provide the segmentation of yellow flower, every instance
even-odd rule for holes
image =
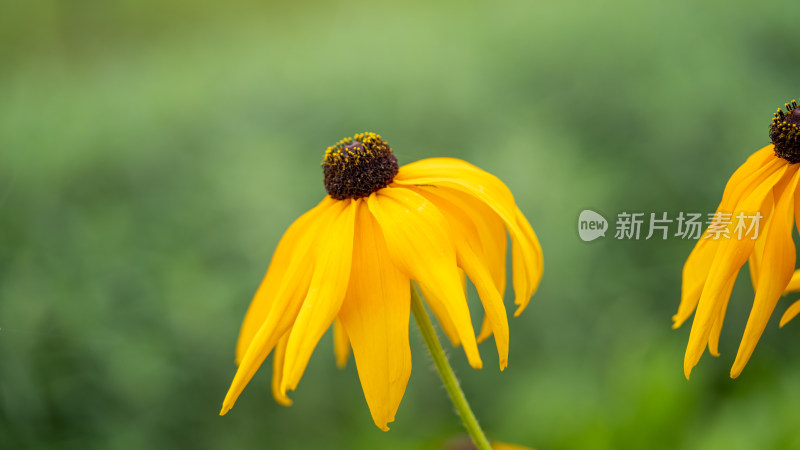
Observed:
[[[543,256],[535,233],[516,205],[510,191],[498,178],[463,161],[450,158],[431,158],[399,167],[389,145],[373,132],[344,139],[326,150],[323,166],[325,187],[329,195],[290,226],[279,243],[265,277],[257,291],[242,324],[236,351],[237,371],[220,413],[226,414],[269,353],[274,352],[272,390],[277,403],[292,404],[285,392],[296,389],[320,336],[333,324],[336,361],[343,366],[351,346],[366,400],[376,426],[388,431],[387,423],[393,421],[410,375],[409,321],[411,279],[417,283],[452,343],[462,346],[472,368],[483,367],[465,295],[464,274],[477,288],[485,313],[481,339],[494,334],[501,370],[507,365],[509,332],[503,299],[505,287],[506,230],[512,238],[513,283],[519,315],[540,283]]]
[[[800,288],[800,275],[790,284],[795,267],[796,251],[792,238],[793,223],[800,214],[800,195],[798,189],[800,150],[800,109],[795,101],[785,104],[786,114],[780,109],[775,113],[770,129],[771,144],[752,155],[732,176],[727,184],[714,221],[709,229],[723,230],[729,237],[714,239],[708,233],[700,239],[685,264],[683,271],[682,298],[677,314],[673,316],[674,328],[678,327],[696,310],[685,355],[684,370],[687,379],[707,345],[712,355],[719,356],[719,338],[730,295],[739,270],[748,260],[755,296],[753,304],[730,375],[733,379],[739,376],[752,354],[781,295],[786,289]],[[748,235],[742,236],[737,218],[748,217],[757,221],[759,226]],[[783,324],[796,314],[800,306],[795,305],[784,317]]]

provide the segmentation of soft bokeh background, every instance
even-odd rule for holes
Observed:
[[[542,240],[546,264],[544,281],[525,315],[511,320],[511,364],[503,374],[496,369],[493,342],[481,344],[486,368],[470,370],[460,349],[450,349],[451,358],[477,414],[492,438],[549,449],[709,449],[800,448],[797,421],[800,411],[800,322],[778,330],[777,319],[792,298],[784,298],[743,375],[735,382],[727,377],[753,297],[748,278],[741,277],[734,292],[716,360],[706,354],[688,382],[681,367],[689,327],[669,328],[679,299],[680,269],[693,244],[684,240],[617,241],[610,236],[588,244],[579,240],[575,224],[580,210],[592,207],[613,220],[618,212],[713,212],[728,176],[749,154],[767,143],[767,128],[774,108],[800,93],[797,24],[800,2],[639,2],[634,0],[484,3],[410,1],[399,4],[364,2],[174,2],[131,0],[108,2],[38,0],[0,5],[0,449],[422,449],[439,448],[462,431],[412,323],[413,371],[396,423],[384,434],[372,424],[352,362],[344,371],[335,369],[329,335],[322,340],[289,409],[275,404],[268,391],[269,370],[262,370],[227,417],[216,416],[234,371],[233,350],[240,320],[284,229],[324,195],[319,164],[325,147],[346,135],[373,129],[388,139],[402,164],[433,155],[462,157],[499,176],[511,189]]]

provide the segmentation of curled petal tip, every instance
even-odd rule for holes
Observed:
[[[394,422],[395,419],[393,414],[391,417],[383,416],[378,415],[378,417],[373,416],[373,421],[375,424],[381,431],[386,432],[390,430],[388,423]]]
[[[286,394],[287,390],[291,390],[291,389],[284,380],[281,380],[277,390],[274,395],[277,399],[280,395],[280,397],[286,397]]]
[[[275,392],[277,393],[273,393],[273,397],[277,403],[283,406],[287,407],[292,406],[293,402],[289,397],[284,394],[286,393]]]

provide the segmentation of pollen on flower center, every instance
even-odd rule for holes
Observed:
[[[397,160],[388,144],[377,134],[370,132],[365,132],[341,140],[326,150],[323,164],[324,178],[324,186],[331,197],[338,200],[349,198],[355,199],[367,196],[381,189],[391,183],[398,170]]]
[[[779,108],[774,115],[770,128],[770,137],[775,147],[775,151],[776,155],[792,163],[796,163],[800,162],[800,110],[796,101],[792,100],[791,102],[784,105],[786,112]]]

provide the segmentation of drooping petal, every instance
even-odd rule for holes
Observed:
[[[774,189],[775,208],[766,233],[764,252],[754,303],[731,372],[732,379],[738,377],[749,359],[794,271],[796,260],[796,249],[792,238],[794,201],[792,196],[796,189],[800,172],[793,164],[784,178]]]
[[[737,277],[732,277],[725,287],[719,297],[722,304],[719,311],[718,316],[713,326],[709,338],[709,352],[716,357],[720,356],[719,349],[719,340],[731,293]],[[758,233],[749,261],[750,273],[754,290],[757,291],[758,277],[761,258],[763,254],[766,240],[767,233]],[[772,195],[767,195],[762,208],[764,214],[766,219],[764,223],[759,223],[759,229],[768,229],[770,221],[773,220],[774,199]],[[743,235],[743,239],[750,239],[750,236]]]
[[[719,348],[719,340],[731,293],[733,289],[736,280],[735,278],[730,280],[724,287],[720,297],[724,301],[720,308],[718,315],[711,329],[709,336],[708,344],[709,352],[713,357],[720,357]]]
[[[505,293],[506,279],[506,267],[507,237],[505,227],[501,218],[490,208],[470,195],[453,189],[424,186],[403,185],[406,187],[432,200],[437,204],[445,202],[461,212],[458,217],[462,222],[470,224],[474,229],[474,233],[466,235],[475,249],[481,249],[481,256],[485,258],[496,287],[502,297]]]
[[[543,256],[541,246],[535,233],[531,225],[524,216],[519,208],[515,206],[515,211],[516,223],[522,231],[523,239],[528,242],[515,241],[512,253],[521,254],[527,248],[533,249],[533,264],[519,270],[527,270],[528,286],[528,290],[524,296],[515,298],[515,303],[518,307],[514,314],[515,317],[519,316],[527,306],[531,298],[537,290],[543,274]],[[521,260],[524,258],[513,258]]]
[[[409,189],[387,187],[370,196],[368,200],[369,209],[379,224],[385,239],[391,259],[399,268],[445,306],[459,337],[470,364],[475,368],[482,367],[469,311],[456,264],[456,253],[449,231],[447,221],[433,203]]]
[[[504,370],[507,364],[509,338],[508,321],[503,300],[496,286],[491,272],[487,266],[487,259],[484,255],[484,249],[476,226],[469,210],[462,209],[465,205],[451,202],[447,197],[439,195],[441,190],[428,189],[424,192],[424,196],[436,205],[448,222],[456,249],[457,262],[476,287],[491,329],[494,333],[498,352],[500,369]]]
[[[757,291],[758,287],[758,280],[760,275],[761,263],[764,253],[766,241],[766,233],[762,233],[757,239],[751,256],[748,262],[750,273],[751,281],[754,291]],[[769,225],[765,223],[765,229]]]
[[[339,319],[335,319],[333,327],[333,331],[334,351],[337,367],[341,368],[345,368],[350,354],[350,345],[349,338],[344,328]]]
[[[345,200],[338,203],[339,214],[326,224],[325,230],[319,230],[323,237],[319,243],[319,254],[309,288],[292,328],[287,345],[283,379],[280,386],[281,391],[294,390],[302,377],[311,355],[319,340],[335,319],[344,298],[351,272],[355,214],[358,203],[354,200]]]
[[[410,279],[394,265],[389,256],[387,247],[379,227],[368,210],[366,202],[362,202],[358,212],[353,255],[353,268],[347,292],[339,314],[339,318],[350,339],[359,376],[368,406],[375,424],[384,431],[389,430],[387,423],[394,421],[395,415],[406,388],[411,369],[411,356],[409,342],[410,296]]]
[[[475,252],[469,245],[461,244],[457,249],[459,265],[463,268],[475,286],[481,300],[496,343],[499,359],[499,366],[501,371],[505,369],[508,361],[509,333],[506,311],[503,300],[495,286],[489,271]]]
[[[796,190],[793,194],[794,198],[794,212],[795,226],[800,234],[800,190]],[[800,289],[800,287],[797,288]]]
[[[414,186],[426,185],[453,189],[469,195],[481,201],[495,212],[503,221],[518,251],[514,252],[514,267],[513,282],[516,296],[515,303],[523,307],[529,302],[530,294],[536,289],[537,275],[540,270],[540,252],[537,256],[537,247],[531,244],[530,234],[523,230],[519,225],[513,196],[506,186],[496,177],[461,160],[450,158],[432,158],[415,162],[401,167],[394,181],[395,185]]]
[[[279,287],[284,279],[291,260],[295,254],[299,239],[310,239],[309,228],[315,225],[323,211],[329,207],[333,200],[327,196],[322,202],[298,218],[286,231],[280,241],[274,253],[267,272],[254,297],[248,309],[241,327],[236,349],[236,363],[239,364],[252,339],[266,318]]]
[[[763,239],[759,238],[756,244],[756,249],[753,256],[750,261],[751,275],[754,288],[756,288],[759,268],[763,253]],[[793,275],[784,293],[800,291],[800,270],[796,270]],[[795,223],[800,233],[800,190],[794,191],[794,213]]]
[[[454,324],[448,314],[445,304],[440,302],[437,297],[418,284],[417,286],[423,298],[433,312],[448,339],[452,345],[456,347],[461,345],[460,339]],[[463,271],[459,267],[459,274],[465,298],[467,294],[466,277]]]
[[[678,328],[689,318],[696,307],[709,274],[710,269],[720,241],[701,237],[688,257],[683,269],[681,299],[677,313],[673,317],[673,328]],[[750,156],[734,173],[729,180],[725,188],[722,199],[716,211],[726,213],[731,213],[744,194],[753,190],[757,184],[763,181],[764,174],[774,170],[775,165],[780,165],[780,159],[775,157],[771,144]]]
[[[800,270],[796,270],[793,275],[787,287],[785,292],[793,292],[800,291]],[[795,225],[800,233],[800,188],[794,194],[794,202]]]
[[[722,297],[725,293],[724,287],[737,275],[739,270],[752,253],[755,241],[748,239],[731,239],[719,239],[718,247],[699,301],[690,333],[684,363],[684,372],[688,379],[691,370],[697,363],[708,342],[712,326],[717,319],[723,303]],[[772,169],[763,173],[763,181],[755,186],[751,192],[745,193],[735,207],[735,211],[754,212],[758,211],[764,218],[768,217],[763,208],[765,200],[777,183],[782,179],[788,168],[788,163],[784,160],[777,160],[766,165]]]
[[[461,342],[458,332],[449,314],[445,303],[440,300],[436,295],[423,286],[418,286],[423,297],[437,319],[443,331],[453,346],[460,346]]]
[[[280,338],[292,327],[303,300],[307,293],[318,254],[318,233],[323,226],[341,213],[342,204],[328,197],[323,202],[319,214],[310,221],[306,232],[299,234],[289,258],[287,267],[275,291],[271,293],[273,299],[265,303],[269,310],[246,349],[225,399],[220,414],[223,415],[232,408],[236,400]]]
[[[289,332],[286,332],[279,340],[273,352],[273,375],[271,383],[271,388],[274,399],[280,404],[284,406],[291,406],[292,402],[288,397],[284,391],[281,391],[280,387],[283,375],[284,362],[285,358],[286,346],[289,336]]]
[[[796,270],[793,274],[787,287],[785,293],[800,291],[800,270]]]
[[[480,343],[484,342],[487,339],[492,336],[492,330],[490,322],[488,316],[484,315],[481,326],[480,331],[477,338],[477,342]]]
[[[673,323],[672,328],[676,329],[682,325],[691,315],[697,306],[704,285],[708,277],[708,273],[718,246],[719,241],[701,237],[688,257],[683,269],[682,278],[681,300],[676,314],[672,316]]]
[[[779,326],[782,327],[790,321],[800,313],[800,301],[796,301],[791,305],[789,306],[781,318]]]
[[[502,220],[492,209],[470,195],[453,189],[430,186],[402,185],[434,201],[438,208],[439,203],[446,202],[461,213],[458,220],[462,222],[471,224],[474,228],[474,234],[467,235],[472,238],[471,245],[475,248],[481,248],[480,257],[485,260],[501,300],[504,296],[506,283],[506,263],[507,241],[506,230]],[[492,330],[489,322],[485,316],[477,342],[481,342],[492,335]],[[439,316],[435,305],[430,304],[435,316]],[[421,287],[422,295],[428,300],[429,294]],[[442,322],[442,327],[447,331],[447,325]],[[448,332],[448,336],[453,340],[453,336]]]

